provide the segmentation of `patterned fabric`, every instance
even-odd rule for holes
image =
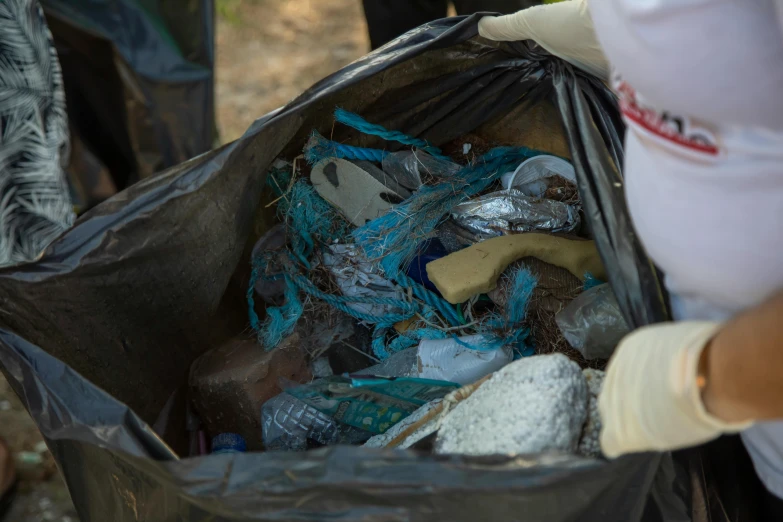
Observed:
[[[46,24],[41,7],[36,0],[0,0],[0,266],[34,260],[51,241],[72,225],[74,216],[62,163],[68,158],[68,127],[61,71],[51,34]]]

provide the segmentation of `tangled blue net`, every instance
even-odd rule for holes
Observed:
[[[292,333],[303,312],[302,295],[310,295],[363,322],[374,325],[372,349],[381,360],[398,351],[415,345],[423,339],[441,339],[456,335],[446,331],[459,330],[465,323],[461,310],[406,275],[406,270],[421,242],[429,238],[455,205],[483,191],[503,173],[514,168],[522,161],[542,153],[523,147],[495,148],[471,165],[464,167],[448,179],[431,186],[424,186],[390,212],[349,233],[347,224],[334,208],[319,196],[307,179],[292,181],[292,172],[282,169],[271,169],[267,182],[279,198],[278,215],[286,224],[290,250],[282,261],[277,253],[259,255],[253,262],[247,297],[250,322],[262,345],[271,350]],[[313,253],[317,246],[352,240],[361,247],[369,260],[381,267],[386,278],[408,291],[407,298],[371,297],[349,297],[322,292],[308,277]],[[479,326],[468,329],[487,335],[488,342],[477,349],[491,349],[506,346],[523,347],[529,332],[521,326],[531,294],[537,282],[529,271],[520,269],[513,277],[508,303],[503,315],[492,315]],[[383,150],[349,146],[329,140],[314,131],[305,148],[305,159],[312,164],[329,157],[380,162],[388,153]],[[420,148],[433,155],[444,157],[440,150],[419,139],[369,123],[357,115],[338,109],[335,115],[337,120],[368,134]],[[259,280],[285,280],[285,302],[281,307],[267,307],[267,316],[263,323],[254,311],[254,285]],[[355,303],[388,305],[393,312],[378,316],[358,311],[350,305]],[[421,322],[401,333],[394,331],[394,324],[414,318]],[[442,316],[451,328],[432,327]],[[274,262],[279,273],[268,274]]]
[[[514,168],[523,160],[541,153],[522,147],[503,147],[492,150],[474,164],[464,167],[453,176],[432,186],[424,186],[402,203],[386,214],[353,231],[352,235],[356,243],[362,247],[369,259],[379,261],[381,267],[388,278],[404,288],[411,288],[417,297],[439,311],[454,326],[461,324],[459,315],[452,305],[422,286],[414,284],[404,273],[415,255],[418,244],[432,236],[436,228],[456,205],[484,190],[503,173]]]

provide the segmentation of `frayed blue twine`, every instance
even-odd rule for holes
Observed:
[[[430,155],[451,161],[451,159],[444,155],[440,149],[431,145],[426,141],[422,139],[413,137],[399,131],[389,130],[380,125],[370,123],[360,116],[340,108],[336,108],[334,115],[336,121],[360,131],[365,134],[379,137],[387,141],[391,141],[418,148],[430,154]]]
[[[384,150],[351,146],[339,143],[328,139],[319,134],[317,131],[313,131],[305,147],[304,153],[305,159],[311,166],[326,158],[339,158],[351,160],[361,160],[379,163],[390,153]]]

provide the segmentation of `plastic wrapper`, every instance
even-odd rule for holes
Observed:
[[[418,355],[418,347],[412,347],[400,351],[391,355],[385,360],[378,364],[361,371],[361,374],[371,376],[394,377],[414,377],[418,375],[418,369],[417,365]]]
[[[388,430],[385,433],[376,435],[371,438],[365,443],[365,447],[378,448],[387,447],[391,441],[399,437],[414,424],[419,422],[442,403],[443,399],[438,399],[423,406]],[[405,441],[395,447],[402,449],[406,449],[422,438],[424,438],[413,433],[411,437],[406,437]],[[427,429],[423,430],[418,435],[426,436],[434,432],[437,428],[431,430]]]
[[[436,399],[441,398],[459,386],[453,383],[423,379],[409,378],[399,378],[391,379],[367,377],[348,378],[336,376],[315,381],[309,384],[289,388],[286,392],[331,417],[341,424],[352,426],[375,434],[383,433],[423,405]]]
[[[581,353],[587,359],[609,359],[622,338],[630,332],[614,293],[610,285],[603,284],[584,291],[555,316],[556,323],[570,345]]]
[[[192,360],[247,328],[246,292],[250,268],[248,260],[267,171],[277,157],[296,158],[313,129],[330,137],[337,105],[392,129],[442,145],[473,131],[496,143],[519,145],[572,157],[583,206],[622,311],[633,328],[668,318],[661,282],[635,235],[625,203],[621,171],[623,128],[615,99],[605,84],[552,57],[531,42],[494,43],[478,38],[477,16],[435,21],[360,59],[309,89],[287,106],[256,121],[240,140],[143,181],[88,212],[34,263],[0,270],[0,294],[4,298],[0,324],[0,368],[44,436],[64,478],[80,520],[242,522],[326,519],[335,522],[426,522],[436,517],[455,522],[528,520],[598,522],[609,520],[656,522],[690,520],[692,511],[722,520],[752,520],[756,498],[739,495],[750,487],[753,474],[727,473],[717,486],[709,468],[730,468],[725,450],[709,461],[699,449],[673,459],[671,454],[631,455],[610,461],[522,456],[475,458],[337,446],[304,452],[271,452],[189,458],[187,433],[183,430],[185,403],[179,391]],[[335,126],[334,140],[379,148],[395,145]]]
[[[444,159],[434,157],[423,151],[403,151],[389,154],[384,159],[382,165],[384,172],[402,185],[412,190],[418,189],[426,179],[433,179],[446,178],[454,174],[462,167],[458,164]]]
[[[459,341],[454,338],[431,340],[422,340],[418,346],[406,349],[394,354],[381,363],[361,372],[362,374],[395,377],[413,377],[452,382],[462,385],[470,384],[491,373],[498,370],[513,360],[512,350],[508,348],[482,350],[479,345],[483,342],[483,335],[461,337]]]
[[[251,258],[254,259],[264,254],[271,255],[270,252],[280,250],[286,245],[286,229],[284,224],[281,223],[274,226],[261,237],[256,243],[252,252]],[[272,279],[259,278],[255,286],[255,292],[263,299],[266,304],[274,306],[280,306],[284,300],[284,294],[286,286],[284,278]],[[282,263],[272,263],[269,269],[273,272],[282,272]],[[273,261],[282,261],[282,256]]]
[[[350,297],[381,297],[401,299],[404,295],[395,285],[383,277],[378,266],[369,262],[359,248],[353,244],[329,245],[327,250],[323,252],[323,262],[333,276],[343,295]],[[394,307],[390,305],[359,303],[351,303],[347,305],[358,312],[378,316],[394,313]]]
[[[459,404],[469,397],[485,383],[490,377],[486,377],[478,382],[464,386],[451,392],[442,399],[430,402],[420,408],[383,434],[377,435],[368,440],[364,446],[368,447],[390,447],[404,449],[412,447],[437,432],[446,416]]]
[[[451,213],[452,218],[462,227],[485,238],[515,233],[542,231],[553,233],[560,232],[573,232],[580,224],[579,212],[574,206],[558,201],[530,197],[514,189],[484,195],[456,206]]]
[[[480,349],[480,344],[484,342],[483,335],[472,335],[458,339],[450,338],[439,340],[427,340],[421,341],[417,349],[418,357],[418,377],[450,381],[463,385],[470,384],[500,369],[513,360],[513,353],[510,348],[504,347],[498,349],[484,350]]]

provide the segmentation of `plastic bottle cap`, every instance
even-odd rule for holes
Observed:
[[[234,433],[223,433],[216,436],[212,439],[212,454],[233,453],[241,453],[246,451],[246,442],[242,436]]]

